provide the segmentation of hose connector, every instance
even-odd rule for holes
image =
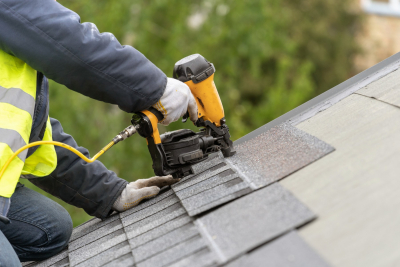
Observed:
[[[136,126],[130,125],[113,138],[113,140],[114,144],[118,144],[117,143],[126,139],[136,133],[137,131],[135,127]]]

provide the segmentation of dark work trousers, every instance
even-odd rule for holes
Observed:
[[[20,262],[29,261],[38,261],[46,259],[62,251],[67,245],[71,235],[73,227],[71,218],[67,211],[57,203],[38,193],[19,184],[11,198],[11,206],[8,215],[11,223],[6,225],[0,222],[0,266],[21,266]]]

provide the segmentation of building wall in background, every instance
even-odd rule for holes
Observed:
[[[363,29],[358,38],[362,51],[356,58],[355,61],[356,70],[359,72],[371,67],[379,62],[400,51],[400,35],[398,34],[400,31],[400,0],[357,0],[357,9],[366,14]]]

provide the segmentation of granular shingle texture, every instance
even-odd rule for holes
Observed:
[[[330,266],[317,254],[298,236],[296,232],[293,231],[276,239],[237,259],[228,264],[227,267],[241,267],[245,266],[258,267],[327,267]]]
[[[216,153],[205,161],[193,166],[194,174],[184,178],[170,188],[163,188],[158,196],[144,201],[132,209],[112,216],[104,221],[94,219],[75,228],[68,248],[58,255],[42,263],[30,263],[29,266],[89,266],[135,266],[139,267],[166,266],[196,266],[194,267],[231,265],[240,262],[262,262],[265,257],[257,250],[278,254],[276,262],[284,255],[278,241],[280,236],[312,220],[316,216],[289,192],[274,182],[314,161],[334,150],[329,145],[291,126],[286,124],[278,126],[263,134],[238,146],[236,155],[230,158],[224,158],[221,153]],[[287,243],[295,240],[292,247],[288,246],[289,252],[298,246],[300,251],[309,252],[298,240],[298,236],[289,235],[289,242],[284,235],[283,241]],[[303,258],[299,258],[299,262],[305,262]]]
[[[237,168],[242,174],[246,176],[254,183],[257,188],[265,186],[279,180],[300,169],[333,151],[333,147],[313,136],[292,126],[288,123],[283,123],[273,128],[246,142],[242,143],[235,147],[237,154],[227,160]]]
[[[213,241],[222,253],[225,259],[230,259],[275,238],[284,233],[308,222],[315,218],[314,214],[291,194],[280,185],[276,183],[232,202],[199,219],[201,224],[213,239]]]

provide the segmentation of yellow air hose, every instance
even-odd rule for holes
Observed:
[[[136,131],[135,126],[131,125],[114,137],[112,141],[97,153],[94,157],[90,159],[85,156],[78,150],[66,144],[60,142],[54,141],[39,141],[33,142],[24,146],[19,149],[10,157],[2,168],[0,172],[0,179],[1,179],[5,171],[14,158],[24,150],[34,146],[45,145],[53,145],[62,147],[74,153],[88,163],[92,163],[96,160],[109,149],[115,144],[119,142],[124,140],[134,134]]]

